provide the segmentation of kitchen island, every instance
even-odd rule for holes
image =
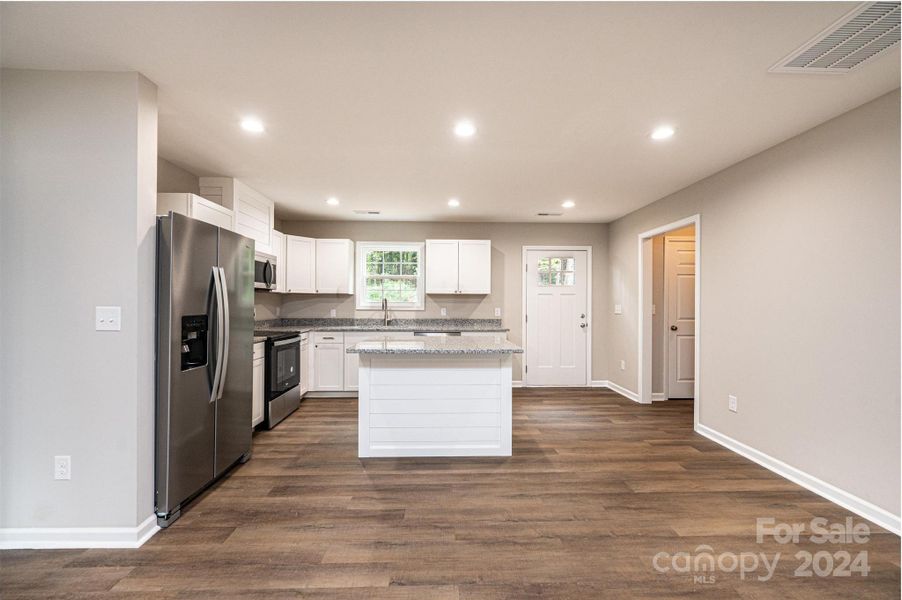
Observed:
[[[512,423],[511,389],[512,385],[511,366],[513,354],[524,352],[521,348],[498,337],[432,337],[395,340],[363,341],[348,348],[347,353],[359,354],[358,433],[358,457],[456,456],[510,456]]]

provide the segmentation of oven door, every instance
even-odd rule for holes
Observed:
[[[300,384],[300,336],[273,342],[271,347],[268,367],[269,389],[269,400],[276,398],[284,393]]]
[[[274,257],[268,257],[264,255],[256,255],[255,262],[254,287],[257,289],[274,289],[276,286],[276,263]]]

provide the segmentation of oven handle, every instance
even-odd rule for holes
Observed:
[[[272,343],[273,347],[277,347],[291,344],[300,342],[301,339],[299,335],[298,337],[288,338],[290,339],[280,340]]]
[[[230,318],[230,309],[228,297],[228,291],[227,280],[224,268],[218,267],[220,280],[222,299],[222,324],[223,328],[222,345],[222,366],[220,374],[220,378],[219,389],[216,398],[221,399],[224,390],[229,359]]]

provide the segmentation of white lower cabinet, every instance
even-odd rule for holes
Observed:
[[[359,354],[353,353],[349,354],[345,353],[344,376],[344,387],[345,391],[358,391],[358,386]],[[385,334],[371,332],[367,333],[346,333],[344,336],[344,344],[346,349],[360,342],[367,340],[378,340],[385,339]]]
[[[313,391],[344,391],[344,338],[343,333],[314,332],[313,337],[314,342],[313,357],[313,378],[314,384]]]
[[[252,393],[252,427],[257,425],[263,421],[264,417],[265,375],[265,343],[261,342],[253,345]]]
[[[308,332],[301,334],[300,349],[300,396],[302,397],[311,389],[310,375],[312,374],[309,336]]]

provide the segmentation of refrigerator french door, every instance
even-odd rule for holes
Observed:
[[[155,506],[159,525],[165,527],[180,516],[181,507],[237,463],[246,461],[250,457],[251,444],[254,242],[233,232],[175,213],[157,218],[156,474]]]

